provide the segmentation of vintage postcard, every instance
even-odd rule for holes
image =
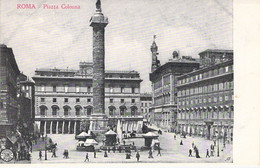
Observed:
[[[234,94],[236,69],[234,47],[234,2],[230,0],[164,0],[160,1],[150,0],[113,0],[1,0],[0,13],[1,18],[0,91],[0,164],[27,164],[122,163],[234,163],[234,148],[238,131],[234,126],[240,122],[234,100],[238,94]]]

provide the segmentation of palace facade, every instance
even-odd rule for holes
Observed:
[[[178,83],[176,87],[178,91],[178,107],[177,124],[178,122],[177,132],[193,135],[205,137],[208,139],[215,139],[219,138],[224,141],[233,142],[233,131],[234,109],[234,95],[233,68],[233,51],[227,50],[207,50],[200,53],[201,67],[200,69],[181,75],[177,77]]]
[[[33,78],[36,87],[35,100],[36,122],[39,126],[41,132],[50,134],[51,133],[75,133],[79,131],[80,127],[80,122],[83,120],[89,120],[93,111],[93,87],[92,85],[93,63],[89,62],[80,62],[79,66],[79,70],[61,69],[37,69]],[[117,120],[120,119],[124,132],[135,131],[140,131],[142,125],[143,117],[140,111],[140,84],[142,81],[138,72],[134,71],[121,71],[105,70],[105,113],[109,119],[109,123],[113,126],[117,125]]]

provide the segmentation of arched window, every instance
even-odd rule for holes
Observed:
[[[82,107],[78,105],[76,106],[75,107],[75,112],[76,116],[82,115],[81,114]]]
[[[109,114],[110,116],[114,116],[115,114],[116,108],[114,106],[110,106],[108,107],[109,109]]]
[[[59,107],[57,105],[53,105],[52,108],[52,115],[55,116],[58,114]]]
[[[124,106],[120,106],[120,115],[123,116],[125,115],[126,111],[127,108]]]
[[[39,107],[40,109],[40,115],[42,116],[46,116],[47,114],[47,107],[43,105]]]
[[[131,116],[135,116],[137,112],[137,107],[136,106],[132,106],[131,109]]]
[[[87,106],[86,108],[86,112],[88,116],[92,114],[93,110],[93,107],[91,106]]]
[[[71,108],[70,107],[66,105],[66,106],[63,107],[64,111],[64,116],[68,116]]]

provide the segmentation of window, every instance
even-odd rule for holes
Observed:
[[[223,90],[223,83],[219,83],[219,90]]]
[[[121,99],[121,103],[124,103],[124,99]]]
[[[76,98],[76,101],[77,103],[80,102],[80,98]]]
[[[132,94],[133,93],[135,93],[135,88],[133,86],[131,89]]]
[[[64,87],[64,91],[67,92],[68,92],[68,85],[65,85]]]
[[[87,102],[90,103],[91,101],[90,97],[89,99],[88,97]]]
[[[217,102],[217,97],[214,97],[214,102]]]
[[[132,103],[135,103],[135,99],[132,99]]]
[[[68,103],[66,102],[68,102],[68,98],[64,98],[64,102]]]
[[[69,115],[69,108],[68,107],[64,107],[64,114],[65,116]]]
[[[82,110],[78,107],[75,108],[76,112],[76,116],[79,116],[80,114],[80,110]]]
[[[223,97],[221,95],[219,98],[219,101],[223,101]]]
[[[110,99],[110,103],[113,103],[113,99]]]
[[[57,99],[55,98],[53,98],[53,102],[57,102]]]
[[[41,102],[45,102],[45,98],[41,98]]]
[[[41,87],[41,91],[45,91],[45,86],[43,84]]]
[[[229,96],[226,95],[225,97],[225,101],[228,101],[229,100]]]
[[[80,91],[80,86],[78,85],[76,85],[76,92],[79,93]]]
[[[53,92],[56,92],[56,86],[53,86]]]
[[[211,98],[208,98],[208,102],[210,103],[211,102]]]
[[[89,85],[87,88],[87,92],[90,93],[91,91],[91,87]]]
[[[229,67],[227,65],[225,68],[225,72],[228,72],[229,71]]]
[[[123,87],[121,87],[121,93],[124,93],[125,92],[125,88]]]
[[[112,92],[113,94],[113,86],[110,86],[109,90],[111,94]]]

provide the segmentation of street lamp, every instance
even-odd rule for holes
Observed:
[[[46,133],[45,140],[45,160],[47,160],[47,135]]]

